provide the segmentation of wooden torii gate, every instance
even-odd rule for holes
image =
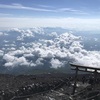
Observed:
[[[99,72],[100,74],[100,68],[92,67],[79,65],[72,63],[70,63],[71,67],[72,70],[76,70],[75,77],[74,85],[72,94],[74,95],[76,89],[77,79],[78,71],[87,72],[94,73],[94,77],[96,81],[97,75]]]

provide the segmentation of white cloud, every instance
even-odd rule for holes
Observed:
[[[43,61],[43,58],[38,58],[36,61],[36,65],[39,66],[37,65],[42,65],[44,64],[40,61]]]
[[[56,7],[45,5],[37,5],[37,6],[45,8],[54,8]]]
[[[34,37],[34,36],[31,30],[25,30],[27,31],[22,30],[20,33],[21,33],[21,36],[19,38],[25,39],[23,38],[27,37]]]
[[[50,35],[50,36],[55,37],[59,36],[58,35],[57,32],[52,32]]]
[[[4,40],[5,43],[8,43],[10,41]]]
[[[7,62],[6,64],[5,62],[5,67],[8,67],[6,68],[10,67],[10,69],[13,65],[13,63],[11,62]]]
[[[19,58],[12,56],[8,54],[5,54],[3,57],[3,59],[7,62],[3,65],[8,68],[12,68],[22,66],[27,66],[28,67],[30,63],[27,61],[25,57],[19,57]]]
[[[44,34],[44,29],[40,27],[34,27],[30,30],[34,33],[39,34]]]
[[[10,50],[15,51],[16,49],[17,48],[11,47]]]
[[[18,55],[23,55],[24,53],[24,51],[20,50],[14,50],[16,51],[12,51],[8,53],[13,56]]]
[[[47,54],[47,58],[53,58],[54,56],[54,55],[52,51],[49,51]]]
[[[0,50],[0,56],[3,56],[4,52],[5,51]]]
[[[0,32],[0,36],[4,35],[2,34],[4,33]]]
[[[82,14],[82,13],[86,14],[80,10],[73,9],[71,8],[61,8],[56,10],[59,12],[72,12],[80,14],[78,13]]]
[[[100,52],[98,51],[87,51],[88,55],[87,53],[87,56],[83,56],[83,58],[82,59],[78,59],[78,63],[79,61],[82,65],[86,65],[96,67],[100,67],[100,60],[99,62],[100,56]]]
[[[30,53],[28,54],[24,54],[24,57],[34,57],[34,55]]]
[[[49,40],[44,38],[45,39],[40,39],[34,42],[22,43],[22,45],[29,45],[29,47],[25,46],[21,46],[17,49],[13,48],[9,48],[9,50],[3,57],[4,60],[6,61],[5,66],[12,67],[25,66],[36,67],[40,65],[45,66],[45,62],[47,62],[47,63],[52,65],[47,67],[56,68],[63,67],[68,61],[72,61],[79,64],[84,65],[98,67],[100,66],[100,61],[99,63],[100,57],[100,52],[98,51],[89,51],[85,50],[83,45],[81,43],[82,40],[80,36],[75,36],[70,33],[66,33],[56,35],[54,38]],[[45,33],[40,27],[39,29],[38,27],[38,31],[34,30],[36,31],[33,32],[40,32],[38,35],[42,33],[41,32]],[[2,50],[0,51],[3,56],[4,52]],[[27,32],[30,33],[34,31],[31,30]],[[49,34],[47,35],[50,37],[52,37]],[[24,32],[24,33],[26,33],[25,29]],[[23,31],[19,30],[22,32],[23,34]],[[43,36],[46,34],[42,34]],[[17,31],[19,31],[18,29]],[[31,59],[28,59],[29,58]],[[40,29],[40,31],[39,30]]]
[[[16,28],[12,28],[9,30],[7,31],[12,31],[21,33],[22,31],[20,29]]]
[[[8,45],[14,47],[17,45],[13,44]]]
[[[29,66],[32,67],[36,67],[36,64],[34,63],[30,63]]]
[[[50,12],[55,12],[55,10],[52,10],[40,8],[36,8],[20,5],[22,4],[14,4],[10,5],[0,4],[0,8],[11,9],[17,9],[28,10],[37,11]]]
[[[19,36],[17,37],[17,41],[23,41],[24,40],[23,37]]]
[[[6,13],[0,13],[0,16],[12,16],[12,14]]]
[[[13,47],[9,48],[9,47],[5,49],[8,51],[15,51],[17,49]],[[4,47],[3,50],[5,50]]]
[[[12,3],[13,7],[14,6],[22,7],[22,5],[18,3]]]
[[[52,58],[50,64],[51,62],[51,68],[55,68],[55,69],[63,66],[63,63],[57,59]]]
[[[40,5],[36,5],[37,7],[24,6],[24,5],[16,3],[11,4],[13,5],[0,4],[0,8],[7,9],[16,9],[25,10],[36,11],[49,12],[57,12],[55,13],[59,12],[57,13],[62,12],[72,12],[73,13],[74,12],[78,14],[88,14],[80,10],[78,10],[71,8],[56,8],[52,6]]]
[[[3,57],[3,59],[7,61],[8,62],[13,62],[15,58],[15,57],[8,54],[5,54]]]
[[[94,38],[95,41],[98,41],[98,38]]]
[[[17,40],[19,41],[23,41],[25,39],[23,38],[30,37],[28,38],[33,37],[34,37],[34,35],[32,31],[28,29],[26,30],[21,30],[17,28],[13,28],[13,29],[9,31],[15,31],[21,34],[17,36]]]
[[[29,63],[27,61],[24,57],[18,57],[20,58],[15,57],[15,60],[12,62],[13,64],[14,65],[9,67],[19,67],[19,65],[26,65],[28,68]]]

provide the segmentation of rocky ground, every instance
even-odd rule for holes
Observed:
[[[27,97],[27,100],[81,100],[100,100],[100,84],[99,80],[97,83],[90,84],[87,80],[83,85],[82,80],[83,75],[79,75],[78,78],[77,83],[77,87],[74,95],[72,95],[74,80],[74,75],[70,75],[61,73],[48,73],[48,74],[30,75],[19,75],[17,76],[4,74],[0,74],[0,97],[4,99],[2,100],[26,100]],[[90,75],[87,75],[87,79],[88,77]]]

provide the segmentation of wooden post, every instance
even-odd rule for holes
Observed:
[[[95,68],[94,77],[95,82],[96,84],[97,76],[97,70]]]
[[[75,79],[73,89],[72,95],[74,95],[76,89],[77,81],[78,69],[78,67],[76,67]]]

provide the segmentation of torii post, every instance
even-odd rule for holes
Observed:
[[[76,70],[75,76],[75,80],[73,88],[73,90],[72,94],[74,95],[76,89],[77,81],[78,69],[78,68],[77,66],[75,70]]]
[[[74,95],[75,93],[77,82],[78,71],[87,72],[94,73],[95,82],[96,84],[97,74],[100,73],[100,68],[92,67],[79,65],[71,63],[70,62],[71,68],[72,70],[76,70],[75,76],[74,87],[73,85],[73,90],[72,94]]]

